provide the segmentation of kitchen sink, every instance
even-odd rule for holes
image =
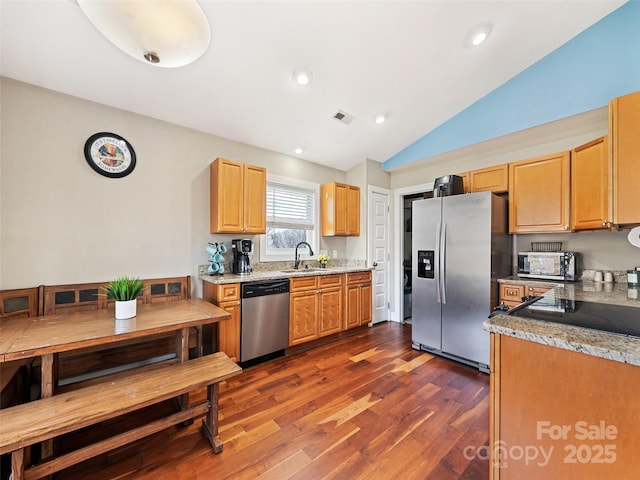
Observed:
[[[327,272],[332,270],[325,268],[304,268],[296,269],[290,268],[292,269],[286,269],[280,270],[280,272],[285,273],[295,273],[314,272]]]

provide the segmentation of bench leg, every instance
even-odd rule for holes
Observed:
[[[218,435],[218,405],[219,387],[218,383],[207,386],[207,396],[210,407],[208,412],[203,421],[202,427],[203,433],[210,442],[213,450],[215,454],[222,452],[223,448],[223,444]]]
[[[8,480],[23,480],[24,476],[24,448],[17,450],[12,452],[11,461],[12,462],[11,467],[12,472]]]

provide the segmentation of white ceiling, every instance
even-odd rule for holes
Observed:
[[[221,1],[199,0],[213,28],[210,49],[195,63],[176,69],[157,68],[138,61],[119,51],[93,27],[74,0],[0,0],[1,40],[0,73],[4,76],[292,156],[295,146],[304,145],[303,159],[346,171],[367,157],[381,163],[502,84],[623,4],[623,0],[556,1],[552,0],[330,1]],[[484,45],[472,50],[465,43],[472,30],[486,23],[492,24],[492,34]],[[305,66],[313,71],[313,81],[305,88],[292,81],[293,70]],[[339,108],[356,117],[349,126],[332,118]],[[389,119],[382,125],[373,124],[373,115],[384,111]]]

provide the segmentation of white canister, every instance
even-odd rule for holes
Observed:
[[[640,286],[639,278],[640,274],[640,271],[636,270],[628,270],[627,273],[627,279],[628,287],[636,287]]]

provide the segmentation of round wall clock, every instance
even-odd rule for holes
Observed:
[[[135,167],[136,163],[136,156],[134,150],[127,140],[120,136],[112,133],[104,132],[93,134],[86,142],[84,148],[84,153],[86,160],[93,170],[107,177],[114,178],[121,178],[131,173]]]

